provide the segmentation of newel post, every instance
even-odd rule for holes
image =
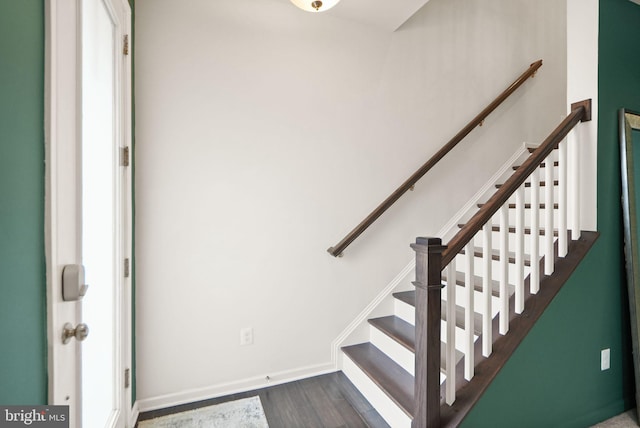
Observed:
[[[415,407],[412,428],[440,428],[440,366],[441,344],[440,324],[441,320],[441,291],[443,287],[441,274],[442,253],[446,246],[442,246],[441,238],[425,238],[419,237],[411,246],[416,253],[416,281],[412,283],[416,288],[415,311],[415,379],[414,402]]]

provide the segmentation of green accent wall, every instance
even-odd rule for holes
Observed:
[[[45,404],[47,399],[46,302],[44,236],[44,7],[43,0],[0,0],[0,404]]]
[[[464,422],[463,427],[585,427],[601,421],[635,406],[627,292],[625,279],[620,200],[621,195],[617,112],[622,106],[640,112],[640,7],[627,0],[600,0],[599,51],[598,185],[598,230],[601,236],[585,259]],[[600,372],[600,349],[611,348],[611,370]]]

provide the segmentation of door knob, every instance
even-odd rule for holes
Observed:
[[[63,344],[67,344],[74,336],[76,340],[81,341],[85,340],[89,333],[89,329],[87,325],[83,323],[78,324],[75,329],[71,323],[66,323],[63,328],[63,332],[62,337]]]

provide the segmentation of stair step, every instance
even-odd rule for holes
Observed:
[[[540,181],[539,184],[540,187],[544,187],[546,186],[546,182],[544,181]],[[531,187],[531,183],[529,182],[525,182],[524,185],[527,188]],[[554,180],[553,182],[553,186],[558,186],[559,183],[558,180]],[[504,185],[502,184],[496,184],[495,187],[499,189],[500,188]]]
[[[397,405],[410,417],[413,417],[414,401],[414,378],[410,374],[381,351],[369,342],[360,344],[343,347],[342,350],[353,362],[359,368]]]
[[[511,209],[515,209],[517,204],[513,203],[512,204],[508,204],[508,208]],[[525,203],[524,206],[525,209],[531,209],[531,204],[529,203]],[[539,209],[545,209],[546,204],[542,203],[539,205]],[[478,208],[482,208],[485,204],[483,203],[479,203],[478,205],[477,203]],[[554,209],[558,209],[559,207],[557,203],[554,203],[553,207]]]
[[[383,317],[368,320],[369,323],[383,332],[400,344],[413,353],[415,353],[415,330],[414,326],[403,320],[395,316],[387,316]]]
[[[559,162],[554,160],[553,165],[555,167],[559,166]],[[546,163],[543,162],[540,166],[541,168],[545,168],[546,167]],[[517,170],[520,166],[520,165],[516,166],[512,166],[513,170]]]
[[[393,293],[393,297],[411,306],[415,307],[415,291],[405,291],[403,292],[399,292]]]
[[[415,354],[415,327],[403,320],[395,316],[387,316],[373,319],[368,319],[369,323],[403,346],[410,351]],[[441,356],[440,367],[442,373],[446,373],[446,344],[441,341]],[[459,361],[463,357],[463,353],[457,350],[456,351],[456,361]],[[480,323],[482,322],[480,317]]]
[[[474,274],[473,278],[473,282],[474,290],[479,292],[483,292],[483,278]],[[491,280],[491,292],[494,297],[499,297],[500,283],[496,280]],[[456,272],[455,284],[463,286],[465,285],[465,272]],[[443,270],[442,277],[443,281],[447,281],[447,275]],[[512,285],[508,285],[510,294],[513,292],[514,288]]]
[[[500,230],[500,226],[496,225],[495,225],[493,226],[492,227],[492,231],[497,232],[501,231]],[[509,226],[509,228],[508,232],[510,233],[514,233],[517,231],[516,230],[515,226]],[[546,235],[545,229],[540,227],[539,231],[539,235],[542,236]],[[531,234],[531,229],[529,228],[524,228],[524,232],[527,236]],[[557,237],[558,233],[557,229],[553,229],[553,236]]]
[[[474,274],[473,285],[475,291],[482,292],[483,290],[483,278]],[[493,297],[499,297],[500,283],[496,280],[491,280],[491,292]],[[461,286],[465,285],[465,272],[456,272],[456,284]],[[509,295],[513,294],[514,290],[514,286],[508,283],[508,289]],[[443,281],[447,280],[446,274],[443,270],[442,277]]]
[[[456,305],[456,326],[462,329],[465,329],[465,308],[460,306]],[[474,312],[474,320],[473,322],[474,334],[479,337],[482,333],[482,315],[478,313]],[[448,317],[448,313],[447,309],[446,302],[443,301],[442,312],[442,320],[447,321]],[[458,360],[462,357],[462,353],[455,358]],[[443,363],[442,368],[447,366]]]
[[[407,291],[401,292],[393,293],[393,297],[411,306],[415,307],[415,291]],[[465,328],[465,308],[460,306],[456,305],[456,326],[463,329]],[[474,312],[474,334],[479,336],[482,332],[482,315]],[[442,320],[447,321],[447,310],[446,301],[442,300]]]
[[[500,226],[498,225],[493,225],[492,227],[492,231],[497,232],[501,231],[500,230]],[[509,228],[508,232],[511,233],[515,233],[515,226],[509,226]],[[539,231],[539,235],[543,236],[544,234],[545,236],[545,229],[540,227]],[[531,233],[531,229],[529,228],[525,228],[524,230],[525,234],[530,235]],[[553,235],[557,237],[558,233],[557,229],[554,229],[553,234]],[[464,228],[465,224],[458,224],[459,229],[460,228]]]
[[[493,248],[491,258],[495,261],[500,261],[500,250],[494,249]],[[483,252],[483,248],[479,247],[474,247],[474,256],[481,258],[484,256]],[[508,263],[512,264],[516,264],[516,259],[515,252],[508,252]],[[525,254],[524,257],[524,266],[530,266],[531,261],[530,260],[530,256]],[[465,250],[463,250],[458,254],[465,254]]]

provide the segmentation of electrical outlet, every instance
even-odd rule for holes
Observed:
[[[607,349],[603,349],[601,352],[601,371],[607,370],[610,369],[610,350],[608,347]]]
[[[253,329],[252,327],[249,327],[245,328],[241,328],[240,333],[240,345],[249,345],[253,344]]]

